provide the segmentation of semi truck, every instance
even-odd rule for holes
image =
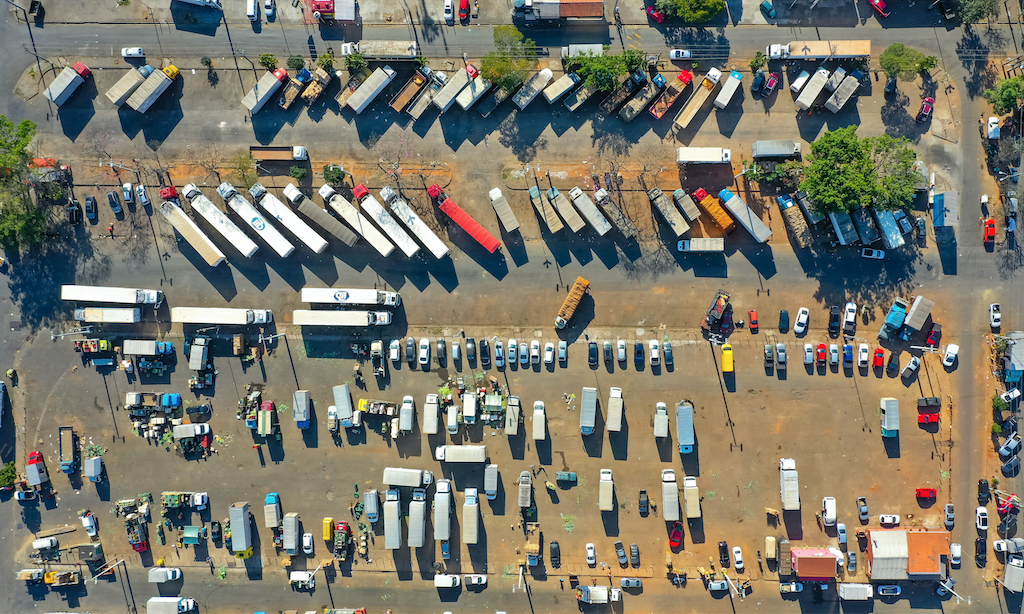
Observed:
[[[178,233],[199,255],[209,266],[214,267],[218,266],[226,260],[225,255],[207,236],[182,210],[179,206],[169,202],[163,202],[159,209],[161,213]]]
[[[545,68],[532,76],[525,82],[523,86],[513,97],[513,101],[519,110],[524,110],[547,85],[551,81],[553,74],[550,69]]]
[[[535,185],[529,188],[529,194],[531,202],[536,212],[544,221],[549,232],[553,234],[560,231],[565,227],[552,204],[545,199],[539,187]]]
[[[395,97],[391,100],[390,105],[395,111],[401,113],[412,101],[428,81],[427,77],[417,70],[410,79]]]
[[[74,64],[66,67],[61,71],[48,88],[44,91],[44,95],[60,108],[72,95],[91,73],[90,69],[84,64],[80,62]]]
[[[560,329],[564,329],[574,313],[583,297],[589,289],[590,281],[578,276],[568,294],[564,300],[558,312],[554,321],[556,328]],[[593,428],[593,422],[591,419],[591,428]],[[584,389],[585,396],[587,389]]]
[[[465,463],[486,462],[488,455],[487,445],[440,445],[435,448],[435,460],[450,463]]]
[[[725,109],[739,89],[742,78],[742,74],[735,70],[730,72],[730,76],[727,78],[714,102],[714,106],[719,109]]]
[[[296,99],[297,100],[312,79],[312,75],[307,68],[300,68],[297,72],[295,77],[290,78],[284,86],[284,90],[279,98],[278,103],[281,108],[286,110],[290,108]]]
[[[58,434],[59,436],[59,456],[60,470],[68,475],[73,472],[76,464],[75,459],[75,449],[74,432],[72,426],[60,426]]]
[[[172,596],[151,597],[147,602],[146,607],[147,614],[182,614],[197,611],[196,602],[192,598]]]
[[[273,321],[272,310],[262,309],[218,308],[192,307],[173,307],[171,311],[171,322],[185,324],[212,324],[233,325],[266,324]]]
[[[719,253],[724,252],[724,238],[698,237],[694,237],[690,239],[677,241],[677,251],[688,253]]]
[[[159,308],[165,298],[162,291],[157,290],[113,287],[85,286],[75,285],[61,285],[61,299],[67,301],[94,302],[147,305],[153,305],[155,309]]]
[[[856,231],[852,218],[847,212],[835,212],[827,214],[840,244],[844,246],[856,244],[859,240],[859,236]]]
[[[599,510],[603,512],[609,512],[614,510],[614,487],[612,471],[609,469],[600,469],[599,494]]]
[[[367,108],[372,102],[394,79],[397,73],[388,65],[377,68],[358,88],[347,101],[347,106],[354,110],[357,115]]]
[[[653,430],[656,438],[661,438],[668,437],[669,431],[669,418],[667,410],[667,405],[663,402],[658,402],[656,405],[654,419],[654,426]]]
[[[108,98],[116,107],[120,107],[124,105],[128,99],[145,80],[148,74],[143,74],[142,69],[132,67],[105,93]],[[148,68],[147,73],[152,71],[152,67],[145,66],[141,68]]]
[[[74,310],[74,319],[81,322],[102,323],[118,323],[122,324],[137,323],[141,321],[141,310],[138,308],[86,308]]]
[[[680,517],[679,490],[674,469],[664,469],[661,471],[662,501],[662,516],[665,521],[671,522],[678,521]]]
[[[703,188],[699,188],[693,192],[693,197],[705,211],[710,215],[715,222],[726,234],[730,234],[735,228],[735,222],[722,207],[718,199],[711,195]]]
[[[677,165],[700,164],[731,164],[731,149],[715,147],[679,147],[677,150]]]
[[[467,110],[482,98],[492,86],[492,82],[478,75],[456,96],[456,101],[463,110]]]
[[[462,540],[464,544],[471,545],[477,544],[479,535],[479,501],[477,488],[466,488],[463,508],[462,531]]]
[[[378,226],[407,257],[413,257],[419,252],[420,247],[402,228],[398,223],[370,193],[364,184],[357,184],[353,190],[353,195],[359,205],[361,211],[378,225]]]
[[[638,70],[626,78],[623,83],[601,102],[599,109],[607,115],[612,115],[637,91],[647,82],[647,76],[642,70]]]
[[[257,83],[243,98],[240,102],[253,114],[257,113],[273,96],[288,78],[288,74],[286,70],[281,68],[272,71],[268,71],[261,77]]]
[[[275,219],[286,228],[297,238],[304,243],[315,253],[322,253],[328,246],[328,242],[275,196],[267,191],[260,183],[256,183],[248,189],[255,202],[271,217]]]
[[[632,238],[637,234],[637,230],[631,221],[612,200],[604,188],[596,190],[594,199],[609,221],[612,222],[626,240]]]
[[[845,105],[852,96],[856,93],[860,86],[860,79],[863,74],[859,71],[854,71],[851,75],[847,76],[825,104],[824,107],[834,114],[839,112]]]
[[[758,243],[766,243],[772,234],[771,230],[763,222],[746,204],[738,195],[734,195],[729,189],[724,189],[719,192],[719,198],[723,201],[725,206],[742,226],[749,232]]]
[[[581,396],[580,427],[580,431],[583,436],[590,435],[595,431],[596,420],[597,392],[596,388],[590,387],[583,387]]]
[[[666,85],[666,80],[661,74],[656,74],[635,96],[620,109],[619,116],[622,120],[628,123],[632,121],[644,111],[654,98],[659,95]]]
[[[623,404],[622,389],[618,387],[611,387],[609,391],[608,414],[606,427],[609,432],[618,432],[622,430],[623,408]]]
[[[692,82],[693,76],[689,71],[683,70],[678,74],[676,78],[669,83],[667,88],[648,110],[649,114],[656,119],[662,119],[668,110],[686,89],[688,85]]]
[[[250,258],[257,252],[258,246],[228,218],[226,214],[214,205],[195,185],[190,183],[184,186],[183,191],[184,196],[188,199],[193,210],[198,213],[214,228],[236,248],[243,257]]]
[[[585,85],[578,89],[567,97],[564,102],[564,105],[567,110],[574,113],[579,107],[596,93],[599,91],[597,87],[593,85]]]
[[[696,477],[684,477],[683,486],[686,519],[696,519],[701,517],[700,495],[698,490]]]
[[[394,307],[401,305],[401,298],[400,293],[374,289],[330,288],[314,288],[306,287],[301,290],[301,301],[308,303],[338,304],[347,306],[354,305],[366,305]]]
[[[426,489],[414,489],[409,507],[408,526],[408,547],[415,548],[423,547],[425,540],[426,498]]]
[[[390,489],[386,491],[385,502],[383,508],[385,539],[384,548],[390,550],[396,550],[401,548],[402,544],[401,516],[400,503],[400,492],[396,489]]]
[[[315,102],[322,94],[329,85],[333,78],[333,74],[321,66],[317,66],[311,74],[311,78],[308,85],[300,96],[309,103]]]
[[[391,210],[392,215],[419,239],[420,243],[439,260],[449,254],[449,249],[412,209],[390,186],[384,186],[379,193],[382,199]]]
[[[287,555],[294,555],[298,553],[300,536],[299,533],[299,514],[292,512],[284,515],[282,522],[282,547]]]
[[[329,184],[324,184],[318,191],[327,206],[334,210],[338,217],[345,221],[348,225],[366,240],[379,253],[385,257],[389,256],[394,249],[394,244],[388,239],[342,196],[336,192]]]
[[[517,481],[518,487],[518,493],[517,498],[519,507],[524,509],[530,507],[532,502],[532,475],[531,471],[522,471]]]
[[[248,553],[253,545],[251,531],[251,516],[249,510],[248,502],[235,502],[229,508],[229,523],[231,534],[231,551],[242,558],[246,558]]]
[[[552,187],[547,190],[546,195],[549,201],[554,208],[560,215],[572,232],[578,233],[586,227],[584,220],[557,188]]]
[[[683,217],[678,209],[675,205],[663,192],[660,188],[655,187],[647,191],[648,198],[661,215],[664,220],[675,235],[677,239],[681,237],[690,230],[690,226]]]
[[[433,98],[434,105],[439,109],[441,114],[447,111],[454,103],[456,98],[479,74],[476,68],[472,64],[465,66],[465,69],[457,70]]]
[[[783,511],[795,511],[800,509],[799,486],[798,475],[795,460],[790,458],[784,458],[780,460],[780,488]]]
[[[797,107],[802,110],[807,110],[812,106],[824,88],[829,79],[830,73],[825,67],[819,67],[811,77],[796,100]]]
[[[126,356],[151,356],[170,355],[174,353],[173,342],[168,342],[151,340],[127,339],[123,341],[122,350],[122,354]]]
[[[294,250],[294,246],[275,228],[268,223],[246,199],[242,197],[230,183],[223,181],[217,189],[218,193],[229,207],[243,220],[282,258],[289,256]]]
[[[170,65],[161,70],[152,72],[146,79],[131,95],[126,102],[129,107],[144,115],[160,96],[171,84],[177,78],[179,71],[175,66]]]
[[[487,251],[493,254],[501,247],[501,242],[496,238],[444,193],[436,183],[428,188],[429,195],[440,203],[438,208],[472,238],[476,241]]]
[[[818,40],[816,41],[793,41],[787,44],[775,44],[767,46],[765,54],[772,60],[791,58],[796,59],[823,59],[867,58],[871,56],[871,40],[852,41],[836,40]]]
[[[860,207],[849,212],[861,242],[864,245],[870,245],[880,240],[881,236],[878,231],[868,209]]]
[[[419,488],[429,486],[433,480],[433,474],[429,471],[414,469],[386,467],[383,472],[382,482],[389,486],[398,486],[415,488]]]
[[[695,438],[693,422],[693,407],[691,403],[687,402],[676,403],[677,442],[680,454],[687,454],[692,453],[695,442]]]
[[[289,183],[283,191],[284,195],[299,212],[326,232],[351,248],[358,242],[359,236],[322,208],[316,205],[308,198],[293,184]]]
[[[603,236],[612,230],[612,226],[596,207],[591,199],[577,186],[569,190],[569,197],[579,211],[587,220],[599,236]]]
[[[309,158],[307,149],[303,146],[249,146],[250,154],[256,162],[282,162],[289,163],[301,161],[307,161]]]
[[[292,323],[299,326],[334,326],[361,327],[391,324],[392,317],[390,312],[315,310],[293,310],[292,315]]]
[[[492,205],[506,233],[511,233],[519,229],[519,223],[507,200],[502,193],[501,188],[493,188],[489,193],[489,197]]]
[[[806,222],[803,214],[791,196],[784,194],[778,197],[778,204],[783,216],[793,242],[798,247],[804,249],[810,247],[813,243],[813,237]]]
[[[579,84],[581,78],[574,72],[572,73],[567,73],[543,89],[543,96],[548,103],[552,104],[562,97]]]
[[[358,54],[370,59],[385,60],[414,60],[417,56],[417,43],[412,41],[363,40],[365,41],[343,43],[341,47],[341,56]]]
[[[437,482],[435,490],[433,506],[434,512],[433,524],[435,540],[447,541],[451,538],[450,521],[452,502],[452,490],[451,481],[443,479]]]
[[[677,130],[682,130],[686,128],[701,109],[716,88],[721,78],[721,72],[717,69],[711,68],[701,81],[687,102],[674,119],[673,124]]]

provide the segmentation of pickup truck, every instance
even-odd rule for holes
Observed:
[[[307,69],[303,68],[288,82],[282,95],[279,101],[279,106],[283,109],[289,109],[294,102],[304,90],[306,86],[312,78],[312,74]]]

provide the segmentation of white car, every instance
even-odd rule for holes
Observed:
[[[744,568],[744,561],[742,551],[739,546],[734,546],[732,549],[732,553],[735,565],[736,572],[741,572]]]
[[[206,509],[208,507],[209,501],[208,492],[198,492],[193,494],[193,506],[199,511]]]
[[[89,537],[95,537],[97,534],[97,523],[95,518],[91,512],[81,517],[82,524],[86,532]]]
[[[389,357],[391,361],[396,363],[400,362],[401,344],[399,340],[395,339],[390,342],[389,351]]]
[[[670,52],[670,60],[682,60],[691,59],[692,55],[691,51],[683,49],[672,49]]]
[[[138,184],[135,188],[136,195],[137,195],[139,204],[145,206],[149,206],[151,202],[145,187],[143,184]]]
[[[794,333],[798,334],[802,334],[806,332],[809,324],[809,311],[807,308],[801,307],[798,311],[794,327]]]
[[[814,350],[813,345],[809,343],[804,343],[804,364],[810,365],[814,363]]]
[[[620,362],[625,362],[627,358],[626,348],[626,344],[625,340],[619,339],[616,346],[617,348],[617,360]]]
[[[852,335],[856,332],[856,325],[857,305],[852,302],[847,302],[844,308],[843,319],[843,323],[842,327],[845,334]]]
[[[708,591],[724,591],[729,589],[729,585],[726,580],[710,580],[707,585]]]
[[[314,551],[313,534],[308,532],[303,534],[302,541],[302,546],[303,552],[307,555],[312,555]]]
[[[454,20],[454,5],[453,0],[445,0],[444,7],[444,18],[446,22]]]
[[[560,340],[558,343],[558,358],[560,363],[567,363],[567,342],[564,340]]]
[[[519,361],[520,365],[527,365],[530,359],[527,343],[523,342],[519,344]]]
[[[195,436],[209,435],[212,431],[211,426],[207,423],[199,423],[195,425]]]
[[[865,343],[860,343],[858,350],[858,366],[866,368],[869,364],[869,346]]]
[[[962,551],[961,545],[958,543],[952,543],[950,547],[950,563],[953,565],[960,565],[961,561]]]
[[[425,338],[421,338],[419,344],[419,365],[427,365],[430,360],[430,344],[429,339]]]
[[[139,47],[134,47],[132,48],[122,48],[121,53],[124,58],[140,58],[145,57],[145,53],[143,48]]]
[[[508,342],[508,361],[510,365],[517,362],[517,339],[510,339]]]
[[[463,578],[464,584],[468,586],[477,585],[487,585],[487,576],[482,574],[464,574]]]
[[[586,558],[588,565],[596,565],[596,551],[594,543],[586,543]]]
[[[274,16],[275,8],[275,4],[274,0],[265,0],[264,7],[265,13],[268,18]]]
[[[124,183],[122,186],[122,193],[125,204],[130,204],[134,203],[134,198],[133,185],[130,183]]]
[[[988,526],[989,526],[987,510],[984,506],[980,506],[976,508],[976,527],[979,531],[988,530]]]
[[[546,342],[544,349],[544,360],[545,364],[552,364],[554,361],[554,351],[555,347],[552,342]]]
[[[861,254],[863,258],[872,259],[877,259],[879,260],[884,259],[885,253],[883,250],[872,249],[868,248],[861,249]]]
[[[829,361],[830,365],[839,365],[839,349],[837,344],[830,344],[829,349]]]
[[[653,339],[649,341],[649,360],[652,367],[656,366],[660,364],[660,350],[659,341]]]
[[[958,344],[949,344],[943,356],[942,363],[945,367],[952,367],[956,360],[959,348]]]
[[[496,367],[503,367],[505,363],[504,349],[502,341],[495,339],[494,342],[494,359]]]
[[[845,523],[837,523],[837,536],[839,544],[847,544],[848,537],[847,533],[847,529]]]
[[[893,514],[883,514],[879,516],[879,521],[881,525],[899,525],[900,521],[900,516]]]
[[[533,364],[540,364],[540,342],[537,340],[532,340],[530,344],[530,359]]]
[[[999,328],[1001,325],[1001,308],[999,303],[994,303],[989,306],[990,324],[990,328]]]

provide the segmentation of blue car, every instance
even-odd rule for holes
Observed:
[[[853,361],[853,348],[851,344],[846,344],[843,349],[844,355],[844,367],[852,367]]]
[[[773,6],[769,0],[763,0],[759,6],[761,10],[765,15],[768,19],[774,19],[777,17],[777,13]]]

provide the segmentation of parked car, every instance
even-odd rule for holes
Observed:
[[[72,225],[80,225],[83,219],[81,206],[78,201],[72,200],[67,208],[67,212],[68,222]]]
[[[270,18],[274,17],[275,11],[275,0],[265,0],[264,5],[264,10],[267,17]]]
[[[554,568],[560,567],[560,547],[559,542],[554,540],[549,542],[549,558],[551,563]]]
[[[733,559],[735,566],[736,572],[742,572],[744,569],[744,560],[741,547],[735,545],[732,549],[732,553]]]
[[[730,553],[729,548],[726,541],[718,541],[718,546],[720,558],[720,563],[723,567],[727,567],[730,562]]]
[[[753,81],[751,85],[751,93],[759,93],[764,84],[766,74],[763,70],[759,70],[755,73]]]
[[[845,523],[836,523],[837,531],[838,543],[842,545],[847,543],[848,539],[847,530]]]
[[[119,214],[123,212],[122,207],[120,203],[119,198],[116,191],[109,191],[107,195],[109,205],[114,214]]]
[[[787,358],[786,347],[784,343],[776,343],[776,361],[780,368],[784,368],[787,363]]]
[[[586,558],[588,565],[596,565],[596,551],[594,543],[587,543],[585,547],[586,549]]]
[[[990,218],[985,220],[984,225],[984,233],[983,240],[987,243],[995,241],[996,235],[996,224],[994,220]]]
[[[941,324],[933,323],[932,327],[926,340],[926,344],[930,346],[937,346],[939,342],[941,336],[941,332],[942,328]]]
[[[540,364],[540,342],[537,340],[532,340],[530,346],[530,359],[532,364]]]
[[[962,550],[962,546],[958,543],[952,543],[950,547],[950,563],[955,566],[959,566],[961,564]]]
[[[527,365],[532,359],[529,352],[527,343],[523,342],[520,342],[518,351],[519,359],[519,364],[523,366]]]
[[[477,348],[475,339],[471,337],[466,339],[466,343],[467,359],[470,361],[475,361],[477,358]],[[520,349],[521,350],[524,348],[525,344],[521,344]]]
[[[916,356],[912,356],[909,362],[903,369],[901,374],[903,378],[910,378],[916,371],[920,365],[920,358]]]
[[[463,579],[465,585],[470,586],[481,586],[487,584],[487,576],[483,574],[464,574]]]
[[[729,586],[726,580],[710,580],[707,585],[709,591],[724,591],[729,589]]]
[[[627,358],[626,349],[626,344],[625,340],[619,339],[616,344],[617,350],[617,360],[620,362],[625,362]]]
[[[140,58],[145,57],[145,53],[143,48],[139,47],[129,47],[121,49],[121,53],[123,58]]]
[[[615,551],[620,565],[626,565],[628,562],[628,558],[621,540],[617,540],[614,544]]]
[[[508,342],[508,362],[510,366],[515,364],[518,360],[518,348],[516,339],[510,339]]]
[[[642,588],[642,579],[637,577],[629,578],[625,577],[620,579],[620,586],[623,588]]]
[[[97,522],[94,516],[91,512],[88,512],[80,518],[88,537],[94,537],[98,534],[97,527]]]
[[[990,304],[989,308],[990,328],[999,328],[1001,325],[1001,308],[999,303]]]
[[[813,347],[810,343],[804,343],[804,364],[808,365],[812,364],[814,360],[814,356]]]
[[[874,351],[873,367],[880,368],[884,366],[884,350],[881,348],[876,348],[875,353]]]
[[[916,217],[916,235],[919,240],[923,240],[927,238],[927,233],[926,220],[922,217]]]
[[[590,341],[588,344],[588,362],[590,366],[594,366],[598,364],[598,347],[596,342]]]
[[[837,344],[830,344],[829,349],[829,359],[830,365],[835,366],[839,365],[839,350]]]
[[[777,12],[769,0],[764,0],[760,3],[759,7],[762,13],[769,19],[775,19],[777,16]]]
[[[951,530],[955,523],[955,508],[953,503],[947,503],[944,507],[944,523],[947,530]]]
[[[1001,470],[1005,476],[1010,477],[1017,475],[1020,467],[1020,456],[1013,456],[1002,465]]]
[[[858,366],[866,368],[868,366],[870,353],[869,352],[869,346],[865,343],[861,343],[858,348]]]
[[[130,183],[124,183],[122,186],[122,193],[125,204],[134,204],[134,196],[133,185]]]
[[[567,342],[564,340],[560,340],[558,343],[558,359],[561,364],[567,362]]]
[[[314,552],[313,534],[308,532],[303,534],[302,541],[302,547],[304,554],[308,555],[312,555]]]
[[[633,567],[639,567],[640,563],[639,548],[636,543],[632,543],[630,547],[630,562]]]
[[[840,308],[837,306],[831,306],[830,311],[828,329],[829,335],[833,338],[838,338],[840,327]]]
[[[826,353],[827,349],[826,344],[822,343],[817,346],[817,361],[820,365],[824,365],[827,359]]]
[[[796,582],[789,582],[787,583],[780,583],[780,593],[798,593],[803,591],[803,584]]]
[[[748,310],[748,316],[749,328],[752,333],[756,333],[759,329],[758,318],[757,310]]]
[[[468,18],[470,10],[468,0],[460,0],[459,15],[460,20],[464,20]]]
[[[680,544],[682,539],[683,525],[681,522],[675,522],[672,529],[670,533],[670,546],[673,548],[678,548]]]
[[[443,15],[446,22],[454,20],[454,4],[453,0],[445,0],[444,4]]]
[[[662,349],[664,361],[665,365],[669,366],[673,366],[674,362],[671,342],[665,341],[662,345]]]
[[[956,361],[959,348],[958,344],[948,344],[943,356],[942,361],[943,366],[947,367],[951,367]]]
[[[399,340],[395,339],[390,342],[389,347],[389,358],[392,362],[397,363],[401,360],[401,344]]]
[[[209,497],[207,492],[198,492],[193,494],[192,503],[193,507],[195,507],[197,511],[201,511],[207,509],[209,502]]]
[[[650,6],[646,8],[646,13],[655,21],[660,24],[665,21],[665,14],[654,7]]]
[[[421,338],[419,342],[419,365],[425,366],[429,364],[430,360],[430,343],[428,338]]]
[[[649,513],[649,497],[646,489],[639,489],[639,496],[638,511],[641,515],[645,515]]]
[[[856,331],[856,325],[857,305],[852,302],[847,302],[844,308],[843,319],[843,332],[847,335],[854,335]]]
[[[985,505],[990,499],[990,492],[989,481],[986,479],[981,479],[978,483],[978,504]]]
[[[555,348],[553,342],[546,342],[544,350],[544,360],[545,364],[552,364],[554,361],[554,356]]]
[[[772,367],[774,364],[774,346],[769,343],[764,345],[764,362],[766,369]]]
[[[987,561],[987,540],[983,537],[978,537],[976,540],[976,562],[979,567],[984,567]]]
[[[893,514],[883,514],[879,516],[879,523],[884,526],[885,525],[899,525],[900,521],[900,516]]]
[[[788,331],[790,323],[789,314],[788,310],[780,310],[778,330],[779,329],[780,332],[784,332]]]
[[[681,49],[672,49],[670,52],[670,60],[674,61],[691,59],[692,54],[689,50]]]
[[[481,338],[479,342],[479,350],[480,364],[486,367],[490,362],[490,355],[489,344],[486,338]]]
[[[853,348],[851,344],[845,344],[843,348],[843,360],[844,368],[852,368],[853,364]]]
[[[649,341],[649,354],[650,366],[654,367],[660,365],[660,352],[659,341],[653,339]]]
[[[866,523],[869,518],[869,513],[867,503],[865,497],[857,497],[857,503],[859,518],[862,523]]]
[[[97,220],[97,202],[95,197],[90,195],[86,197],[85,202],[85,215],[87,219],[93,220]]]
[[[406,337],[406,361],[411,365],[415,362],[416,358],[415,351],[416,353],[416,341],[411,337]],[[475,352],[474,350],[472,358],[475,358]],[[474,346],[473,346],[475,351],[475,344]]]
[[[976,526],[977,530],[982,531],[988,530],[989,523],[988,518],[987,509],[981,505],[976,508]]]
[[[852,572],[857,570],[857,555],[855,551],[851,551],[847,553],[848,565],[848,570]]]
[[[767,97],[771,96],[781,80],[781,76],[780,73],[772,72],[769,75],[761,91],[761,97]]]
[[[798,312],[793,330],[795,334],[803,334],[807,331],[809,323],[809,311],[807,308],[801,307]]]
[[[920,123],[926,123],[931,117],[933,112],[933,108],[935,100],[931,97],[925,97],[922,101],[919,111],[916,117],[916,121]]]
[[[135,192],[138,198],[139,204],[143,206],[149,206],[151,202],[145,187],[143,184],[138,184],[135,188]]]
[[[644,361],[644,347],[642,341],[636,341],[634,344],[634,362],[638,365],[642,365]]]
[[[875,259],[879,260],[884,259],[885,253],[883,250],[865,248],[861,250],[861,257],[868,259]]]

